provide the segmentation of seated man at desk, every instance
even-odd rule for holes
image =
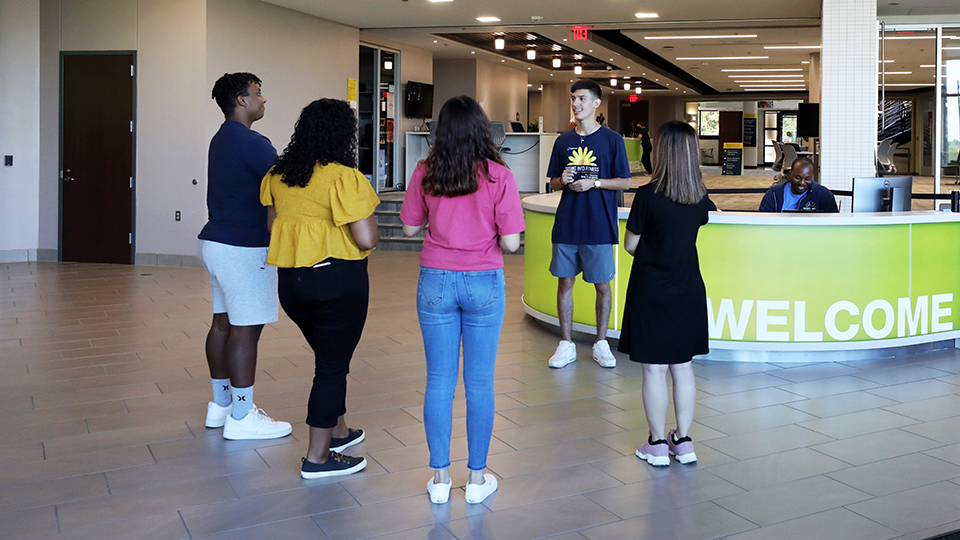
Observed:
[[[835,197],[829,189],[814,181],[815,166],[808,157],[798,157],[792,164],[785,181],[780,181],[774,184],[764,195],[759,208],[760,212],[806,211],[812,212],[833,213],[839,212]]]

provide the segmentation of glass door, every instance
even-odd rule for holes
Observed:
[[[358,168],[368,179],[377,192],[397,190],[399,184],[398,165],[400,161],[397,157],[399,149],[396,139],[398,104],[398,98],[396,90],[399,77],[399,53],[361,45],[359,59],[358,90],[358,119],[359,127]]]
[[[944,175],[943,181],[955,183],[960,179],[960,28],[943,28],[941,40],[941,77],[938,82],[941,95],[942,136],[939,151],[940,156],[939,165]]]
[[[763,121],[764,123],[764,163],[767,165],[773,165],[776,160],[776,151],[774,147],[774,141],[779,141],[779,119],[777,111],[764,111]]]

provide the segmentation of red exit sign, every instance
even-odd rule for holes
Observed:
[[[570,35],[572,40],[589,40],[589,29],[585,27],[570,27]]]
[[[636,94],[632,94],[630,95],[629,96],[629,102],[632,103],[638,102],[638,97]]]

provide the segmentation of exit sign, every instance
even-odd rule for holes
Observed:
[[[630,95],[629,96],[629,102],[632,103],[638,102],[638,97],[636,94],[632,94]]]
[[[589,29],[585,27],[571,27],[570,30],[571,40],[589,40]]]

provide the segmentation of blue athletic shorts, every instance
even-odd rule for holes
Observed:
[[[582,272],[584,281],[590,283],[605,283],[612,280],[616,272],[614,245],[587,245],[553,244],[552,258],[549,270],[554,277],[565,278],[573,277]]]

